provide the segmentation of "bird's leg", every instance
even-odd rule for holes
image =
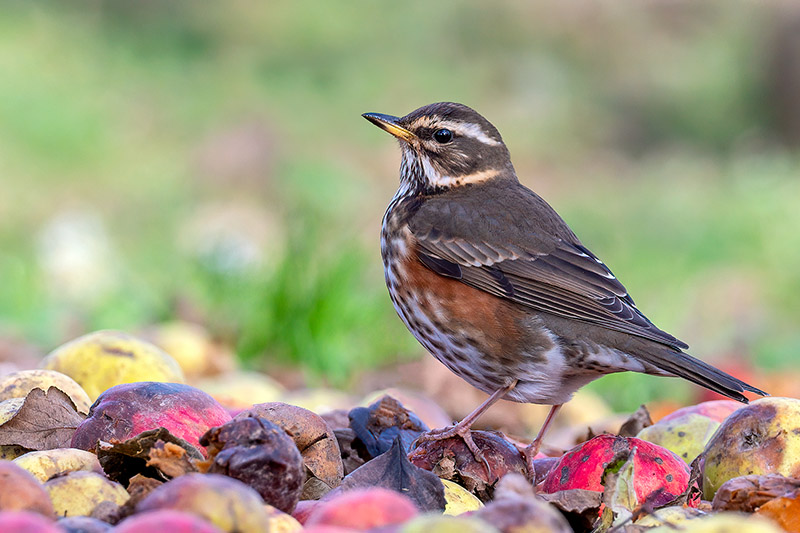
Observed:
[[[535,439],[523,450],[523,454],[526,460],[526,464],[532,481],[535,480],[535,471],[533,463],[534,458],[538,453],[542,443],[545,434],[549,426],[562,406],[562,404],[552,406],[548,414]]]
[[[474,456],[476,460],[483,462],[487,469],[487,472],[491,473],[490,469],[481,451],[474,442],[471,435],[470,428],[481,415],[490,407],[514,388],[518,380],[514,380],[513,382],[496,391],[472,412],[455,425],[446,428],[436,429],[430,431],[418,437],[417,443],[447,439],[456,436],[460,436]]]

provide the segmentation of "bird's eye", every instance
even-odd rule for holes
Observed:
[[[433,132],[433,137],[436,142],[443,144],[450,142],[453,138],[453,132],[448,129],[440,129]]]

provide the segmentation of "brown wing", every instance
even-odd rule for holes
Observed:
[[[458,279],[469,285],[533,309],[588,322],[655,341],[677,349],[686,349],[688,345],[656,327],[638,310],[625,288],[607,267],[582,244],[550,206],[532,192],[517,183],[515,187],[486,189],[484,195],[474,189],[468,198],[460,193],[438,195],[423,203],[409,221],[409,227],[419,242],[419,260],[429,268],[440,274]]]

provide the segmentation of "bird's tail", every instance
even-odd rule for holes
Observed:
[[[740,380],[688,354],[665,347],[659,350],[655,349],[646,354],[637,354],[638,358],[672,375],[683,378],[734,400],[744,403],[748,403],[748,399],[741,393],[748,391],[763,396],[768,396],[767,393]]]

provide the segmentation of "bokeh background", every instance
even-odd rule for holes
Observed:
[[[426,356],[394,314],[383,284],[378,241],[381,216],[396,187],[399,156],[395,143],[359,116],[368,110],[400,115],[433,101],[459,101],[478,109],[502,131],[523,182],[547,198],[595,253],[611,266],[652,321],[691,344],[693,353],[768,388],[797,382],[800,340],[800,11],[794,2],[747,2],[675,0],[602,2],[576,1],[352,2],[223,2],[97,1],[83,2],[2,2],[0,41],[0,357],[45,353],[69,338],[104,327],[133,331],[176,319],[199,323],[217,340],[231,347],[246,366],[290,373],[307,384],[355,390],[378,374],[385,381]],[[618,374],[590,385],[617,409],[629,409],[654,398],[673,397],[686,402],[699,391],[673,380]]]

